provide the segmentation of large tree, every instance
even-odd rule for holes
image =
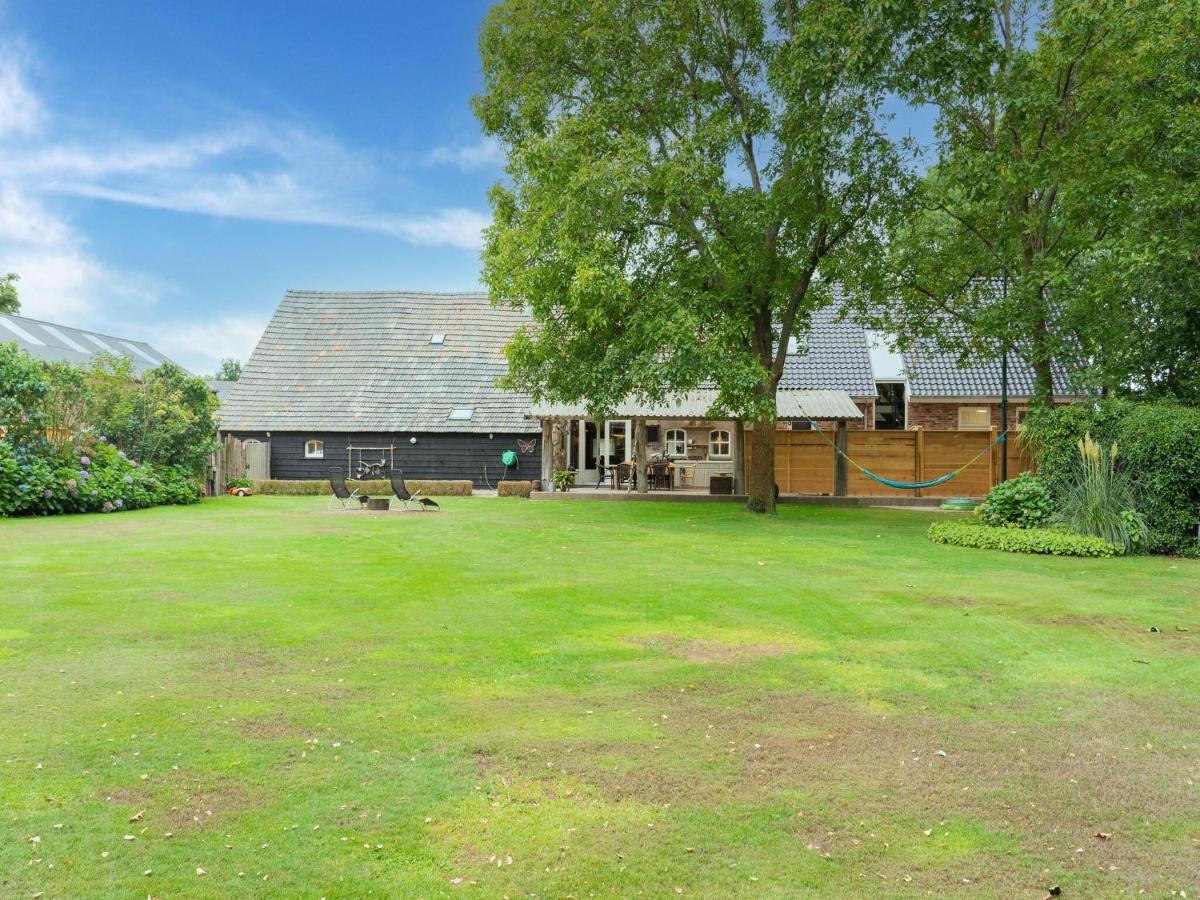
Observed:
[[[751,510],[773,511],[775,397],[790,336],[805,333],[813,310],[832,301],[832,284],[849,261],[877,252],[881,233],[903,192],[904,168],[882,122],[900,4],[805,0],[504,0],[489,11],[480,40],[486,87],[475,106],[486,132],[504,143],[509,179],[492,190],[495,224],[487,233],[483,276],[496,302],[530,307],[536,325],[520,333],[509,348],[510,381],[540,399],[586,403],[600,417],[628,394],[651,399],[713,381],[720,390],[714,411],[753,422],[747,491]]]
[[[1139,169],[1155,137],[1145,129],[1137,78],[1131,77],[1131,62],[1169,5],[1155,0],[990,0],[993,26],[977,43],[933,36],[910,54],[901,93],[914,104],[931,104],[938,114],[930,168],[919,185],[919,210],[895,227],[878,265],[857,271],[856,296],[903,341],[924,335],[973,357],[1013,352],[1023,356],[1035,372],[1035,402],[1049,403],[1053,392],[1052,361],[1069,356],[1075,371],[1085,371],[1106,349],[1094,324],[1102,317],[1088,279],[1106,253],[1110,263],[1142,181]]]

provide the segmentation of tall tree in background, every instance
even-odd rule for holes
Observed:
[[[874,312],[887,308],[883,323],[903,339],[927,335],[966,355],[993,356],[1008,348],[1024,356],[1035,372],[1035,402],[1048,403],[1053,393],[1052,360],[1089,353],[1077,324],[1095,313],[1073,305],[1090,303],[1087,292],[1078,290],[1083,266],[1121,226],[1127,207],[1130,174],[1143,136],[1116,128],[1128,99],[1123,67],[1139,32],[1161,4],[1096,0],[993,0],[991,31],[977,45],[936,38],[912,52],[902,93],[913,103],[933,105],[937,112],[935,159],[919,188],[920,210],[894,230],[881,266],[857,272],[859,294]]]
[[[220,366],[214,376],[214,380],[233,381],[238,381],[243,371],[243,366],[240,361],[234,358],[227,358],[222,360]]]
[[[1121,217],[1112,239],[1088,256],[1078,291],[1091,304],[1075,303],[1072,307],[1090,314],[1077,317],[1074,324],[1092,349],[1090,381],[1109,392],[1152,397],[1172,397],[1200,407],[1200,1],[1161,3],[1138,24],[1131,47],[1121,60],[1120,105],[1114,129],[1125,156],[1110,153],[1103,165],[1119,164],[1125,173]]]
[[[598,417],[629,394],[651,400],[713,380],[721,390],[714,411],[753,421],[747,504],[755,511],[773,511],[775,398],[790,335],[805,333],[813,310],[832,301],[831,284],[853,259],[877,253],[883,227],[903,192],[903,168],[880,123],[895,35],[896,4],[797,0],[504,0],[489,12],[480,39],[486,91],[475,101],[485,131],[504,142],[510,182],[492,189],[495,224],[487,233],[483,274],[496,302],[531,307],[536,326],[520,333],[509,347],[510,382],[540,399],[586,403]],[[974,29],[978,24],[961,17],[954,26]]]
[[[15,273],[10,273],[0,278],[0,313],[15,314],[19,312],[20,304],[16,283],[20,277]]]

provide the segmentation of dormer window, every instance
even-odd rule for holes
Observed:
[[[444,344],[445,336],[443,333],[435,333],[431,335],[429,342],[432,345],[440,345]]]

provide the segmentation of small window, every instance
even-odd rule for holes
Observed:
[[[473,415],[473,408],[455,408],[450,411],[448,418],[455,421],[467,421],[472,419]]]
[[[900,382],[877,382],[877,399],[875,405],[874,427],[878,430],[902,430],[906,428],[905,405],[905,385]]]
[[[324,459],[324,449],[323,440],[307,440],[304,446],[304,456],[308,459]]]
[[[709,457],[729,457],[731,454],[731,445],[730,432],[722,429],[715,429],[710,432],[709,439]]]
[[[1015,417],[1015,430],[1020,431],[1024,429],[1027,413],[1030,411],[1026,408],[1020,408],[1016,410]]]
[[[444,344],[445,339],[445,335],[442,333],[434,333],[431,337],[429,343],[432,345],[440,345]]]
[[[959,407],[959,430],[985,430],[990,428],[992,424],[991,417],[991,410],[986,407]]]
[[[646,440],[648,444],[659,444],[661,437],[661,427],[657,424],[649,425],[648,423]]]
[[[687,444],[686,431],[682,429],[667,429],[664,445],[664,451],[665,455],[675,457],[681,457],[687,455]]]

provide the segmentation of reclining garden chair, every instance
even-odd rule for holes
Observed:
[[[421,510],[440,509],[439,505],[430,498],[420,496],[420,492],[414,494],[409,491],[404,480],[402,470],[394,469],[389,471],[388,477],[395,497],[408,509],[410,503],[416,503]]]
[[[347,488],[344,471],[338,467],[329,467],[328,474],[332,492],[327,508],[331,509],[340,504],[342,509],[351,509],[356,500],[360,507],[365,505],[370,498],[366,495],[360,494],[357,488],[352,491]]]

